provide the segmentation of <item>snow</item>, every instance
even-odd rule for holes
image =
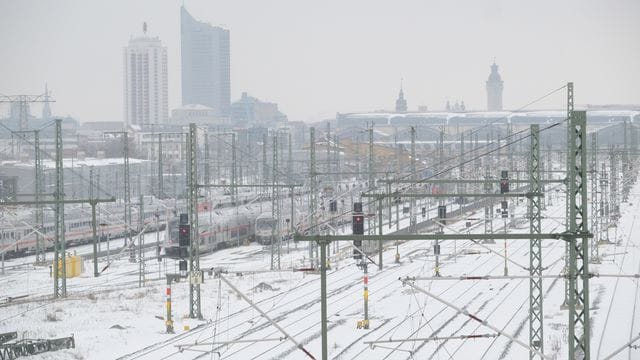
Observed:
[[[206,359],[304,359],[304,353],[267,321],[224,283],[206,273],[209,268],[226,269],[225,278],[238,288],[318,359],[321,354],[320,319],[320,275],[290,270],[308,266],[307,244],[284,244],[281,267],[287,270],[271,272],[269,248],[254,244],[224,250],[202,256],[200,266],[205,270],[205,282],[201,287],[203,320],[189,319],[189,286],[184,282],[172,284],[172,300],[175,334],[165,334],[165,273],[177,273],[177,265],[172,259],[159,263],[155,259],[147,260],[145,287],[138,288],[138,263],[128,263],[127,255],[116,261],[98,278],[92,278],[92,262],[85,261],[86,271],[81,277],[67,280],[68,298],[51,301],[52,286],[48,268],[29,266],[30,259],[16,259],[6,262],[5,266],[27,264],[19,268],[8,268],[0,278],[0,332],[18,331],[20,338],[50,338],[74,335],[77,348],[38,355],[33,359],[192,359],[200,357]],[[418,359],[525,359],[529,351],[503,336],[464,340],[396,342],[367,345],[363,341],[453,336],[476,334],[495,334],[490,329],[402,283],[399,278],[409,276],[433,276],[434,262],[430,243],[414,241],[399,244],[400,264],[394,263],[395,244],[387,244],[384,254],[384,271],[369,265],[369,330],[356,329],[357,322],[363,319],[363,272],[355,266],[349,244],[330,245],[331,268],[328,272],[328,335],[329,359],[408,359],[412,357]],[[529,284],[528,279],[474,281],[440,281],[418,280],[415,285],[448,301],[528,344]],[[603,358],[640,333],[640,300],[639,278],[591,278],[592,358]],[[630,202],[623,205],[615,243],[601,246],[602,264],[590,264],[590,272],[604,274],[640,274],[640,221],[635,220],[640,211],[640,187],[631,190]],[[443,276],[480,275],[504,275],[504,259],[469,241],[443,241],[442,245],[441,270]],[[563,279],[544,279],[544,318],[545,354],[558,359],[567,359],[568,312],[560,309],[564,299]],[[563,267],[564,243],[558,240],[543,240],[545,275],[559,275]],[[556,198],[544,213],[543,232],[561,232],[564,226],[557,221],[565,212],[563,202]],[[526,268],[529,262],[528,241],[507,241],[508,258]],[[640,350],[629,349],[620,353],[616,359],[639,358]],[[528,275],[528,271],[508,262],[509,275]],[[211,345],[212,338],[218,343],[235,340],[265,340],[255,342]],[[504,242],[484,245],[500,253],[504,252]],[[466,232],[463,220],[446,231]],[[504,231],[498,218],[494,223],[495,232]],[[7,303],[5,297],[30,296]],[[210,344],[186,346],[182,352],[175,346],[196,343]],[[508,231],[527,232],[529,226]],[[77,252],[88,252],[91,247],[82,247]],[[201,353],[213,350],[221,356]],[[408,225],[408,219],[403,219],[400,226]],[[154,248],[145,255],[151,259]],[[524,202],[517,211],[522,215]],[[111,248],[122,244],[115,240]]]

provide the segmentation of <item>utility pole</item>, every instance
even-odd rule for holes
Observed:
[[[444,129],[442,128],[440,132],[439,146],[438,153],[438,163],[437,170],[438,178],[441,178],[441,173],[444,166]],[[434,247],[435,263],[435,276],[441,276],[440,271],[440,262],[439,264],[440,248],[439,239],[436,239]],[[438,198],[438,214],[439,218],[440,216],[442,209],[446,207],[444,198]],[[442,223],[443,219],[441,217],[439,220],[438,230],[435,234],[444,234]]]
[[[157,173],[158,179],[158,190],[157,197],[160,199],[164,199],[164,192],[163,169],[163,162],[162,139],[162,133],[158,133],[158,170],[157,168],[158,175]]]
[[[623,124],[623,141],[622,164],[622,173],[623,171],[622,179],[625,179],[622,183],[622,202],[627,202],[630,189],[631,185],[630,179],[631,179],[629,170],[631,165],[629,159],[628,133],[628,122],[625,120]]]
[[[591,132],[591,148],[590,167],[589,172],[591,176],[590,182],[591,188],[591,196],[590,207],[591,213],[591,231],[593,235],[590,246],[590,263],[600,263],[599,248],[599,228],[598,224],[600,220],[598,218],[598,177],[597,154],[598,149],[597,138],[598,140],[597,132]]]
[[[465,172],[465,160],[464,151],[465,147],[464,142],[464,130],[460,134],[460,145],[459,160],[460,162],[458,179],[463,179]],[[466,193],[466,183],[459,183],[458,190],[459,193]],[[461,201],[459,205],[460,207],[461,213],[464,211],[465,199],[461,197],[460,199]]]
[[[288,184],[290,185],[294,183],[293,178],[293,165],[292,144],[292,135],[290,130],[288,133],[288,155],[287,172],[287,176]],[[292,200],[293,198],[293,191],[292,193]],[[291,224],[293,224],[293,220],[292,219]]]
[[[618,176],[618,153],[615,148],[612,148],[610,152],[610,169],[609,173],[610,183],[610,216],[612,221],[617,222],[619,215]],[[614,242],[618,241],[614,238]]]
[[[44,184],[42,170],[42,162],[40,148],[39,134],[40,130],[16,131],[11,134],[33,133],[34,141],[34,197],[36,209],[35,210],[35,227],[39,230],[35,232],[36,238],[36,264],[42,265],[46,263],[46,246],[43,234],[44,210],[40,202],[42,194],[42,189]]]
[[[373,132],[374,124],[372,121],[370,128],[368,128],[369,144],[369,151],[368,174],[368,191],[371,195],[375,190],[375,181],[374,176],[375,172],[374,163],[374,139]],[[383,269],[382,255],[383,249],[383,242],[381,239],[378,243],[378,253],[379,257],[378,266],[379,270]],[[374,221],[371,221],[371,217],[367,216],[368,232],[370,234],[375,234],[375,217],[373,217]],[[375,206],[376,206],[376,202],[368,202],[368,213],[373,214],[377,213]]]
[[[130,174],[129,157],[129,148],[128,131],[120,131],[118,132],[105,132],[105,134],[120,135],[123,142],[123,152],[124,160],[123,158],[124,176],[124,197],[125,237],[125,245],[130,245],[132,241],[131,230],[132,223],[131,206]],[[129,246],[129,262],[136,262],[135,246]]]
[[[410,126],[411,138],[411,180],[415,181],[417,180],[416,167],[416,143],[415,145],[416,137],[416,130],[414,126]],[[416,203],[415,202],[415,198],[410,198],[410,226],[412,234],[416,231],[416,224],[415,207]]]
[[[231,166],[232,174],[231,178],[232,196],[233,202],[237,209],[238,203],[238,191],[236,186],[238,181],[237,176],[237,170],[236,165],[237,167],[236,146],[236,134],[232,132],[232,162]]]
[[[139,282],[138,286],[142,288],[145,284],[145,268],[144,245],[144,200],[141,190],[139,193],[139,199],[138,230],[138,234],[139,260]],[[139,189],[141,186],[141,176],[139,176]]]
[[[278,148],[277,150],[278,143],[277,132],[272,141],[273,148],[272,157],[272,203],[271,201],[272,209],[272,216],[277,222],[278,226],[272,228],[271,255],[271,264],[270,269],[272,270],[276,269],[280,270],[281,245],[280,240],[280,236],[279,227],[280,220],[279,207],[279,187],[277,186],[278,178]]]
[[[42,159],[40,149],[39,130],[34,130],[34,145],[35,179],[35,187],[36,213],[36,226],[38,226],[41,232],[43,230],[44,216],[43,206],[39,203],[42,190],[44,183],[42,169]],[[46,262],[46,246],[44,237],[38,231],[36,234],[36,263],[43,264]]]
[[[326,172],[330,174],[332,173],[331,154],[331,135],[330,137],[331,131],[331,126],[329,121],[327,121],[326,134]],[[332,175],[327,176],[329,181]]]
[[[529,306],[530,304],[529,329],[529,345],[531,349],[529,356],[530,359],[536,359],[540,358],[536,352],[544,353],[543,316],[543,301],[542,272],[542,250],[541,239],[538,235],[542,233],[541,220],[541,211],[543,198],[536,196],[531,196],[529,199],[529,208],[530,232],[532,235],[530,243],[530,258],[529,269],[531,277],[529,283],[530,287]],[[529,164],[530,168],[529,172],[530,192],[534,194],[541,194],[539,124],[534,124],[530,126],[531,141],[531,147]]]
[[[195,123],[189,123],[189,133],[187,139],[187,152],[188,206],[188,214],[191,224],[189,258],[190,278],[190,318],[195,318],[202,319],[200,291],[200,283],[202,278],[199,265],[199,251],[200,235],[198,225],[198,195],[197,172],[197,128]],[[235,135],[233,138],[234,152],[235,155]]]
[[[567,239],[570,246],[569,287],[569,359],[575,359],[579,357],[590,360],[590,314],[589,291],[589,265],[588,256],[589,236],[587,214],[587,178],[586,133],[586,111],[573,111],[569,121],[570,137],[569,148],[571,153],[567,175],[570,194],[569,234],[581,237],[571,237]],[[579,335],[578,330],[582,329],[583,333]]]
[[[209,134],[207,131],[205,134],[204,161],[204,182],[207,186],[211,183],[210,174],[210,151],[209,138]]]
[[[606,163],[602,161],[601,165],[600,182],[600,217],[600,225],[599,227],[601,232],[599,238],[600,242],[605,244],[610,242],[609,237],[609,218],[610,220],[609,195],[608,191],[609,189],[609,182],[607,173],[606,168]]]
[[[64,180],[62,132],[61,124],[63,119],[56,119],[55,121],[56,173],[56,189],[54,194],[56,203],[55,206],[55,216],[56,220],[55,227],[55,245],[53,269],[54,279],[54,298],[66,298],[66,250],[65,235],[64,212]]]
[[[310,131],[310,183],[309,206],[309,223],[311,231],[309,232],[312,234],[316,234],[318,230],[316,226],[316,212],[317,206],[316,202],[317,192],[317,181],[315,145],[315,128],[311,126]],[[309,242],[309,256],[312,268],[314,264],[314,247],[313,242]]]
[[[570,125],[574,109],[574,98],[573,83],[569,82],[567,85],[567,147],[567,161],[566,165],[567,173],[567,179],[569,174],[572,155],[571,152],[571,132]],[[569,231],[570,215],[570,199],[571,195],[568,186],[565,195],[565,225],[566,231]],[[567,241],[565,245],[565,272],[569,271],[570,261],[570,245]],[[568,306],[569,296],[569,281],[565,280],[564,282],[565,286],[565,298],[561,308],[565,310]]]

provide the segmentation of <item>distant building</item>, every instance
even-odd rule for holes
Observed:
[[[403,90],[402,85],[402,81],[401,83],[400,90],[398,98],[396,101],[395,106],[395,112],[398,113],[403,113],[407,112],[408,107],[407,106],[407,102],[404,98]]]
[[[195,104],[204,105],[214,109],[223,117],[229,117],[230,99],[230,49],[229,30],[214,26],[196,20],[181,6],[181,37],[182,81],[182,105]]]
[[[221,117],[220,117],[215,109],[203,105],[193,104],[189,104],[172,110],[171,121],[171,125],[180,125],[185,126],[191,123],[195,123],[199,125],[216,126],[224,125],[225,123]]]
[[[503,90],[503,82],[498,72],[498,66],[494,62],[491,66],[491,72],[487,81],[486,80],[487,102],[487,107],[488,111],[501,111],[503,108],[502,96]]]
[[[254,97],[248,96],[246,92],[243,92],[241,99],[233,103],[231,107],[231,118],[234,126],[253,125],[258,125],[266,127],[272,126],[272,127],[276,126],[280,123],[287,121],[287,116],[278,110],[278,105],[274,103],[263,102]]]
[[[126,126],[136,126],[143,127],[153,124],[166,124],[168,119],[168,85],[167,48],[163,47],[159,38],[147,36],[146,22],[143,27],[143,35],[131,39],[128,46],[124,48],[123,54],[124,66],[124,90],[125,122]]]

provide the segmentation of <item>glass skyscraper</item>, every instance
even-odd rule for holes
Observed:
[[[182,100],[183,105],[194,104],[204,105],[213,108],[221,117],[228,117],[230,110],[230,49],[229,30],[198,21],[191,16],[185,8],[181,6],[181,36]]]

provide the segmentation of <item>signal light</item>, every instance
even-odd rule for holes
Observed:
[[[190,225],[188,224],[180,224],[179,227],[179,234],[178,238],[180,247],[188,247],[190,244]]]
[[[364,215],[359,214],[361,215],[353,215],[352,222],[352,233],[355,235],[363,235],[364,233]]]
[[[362,202],[354,202],[353,205],[353,212],[360,213],[362,212]]]
[[[356,259],[362,259],[362,252],[355,249],[353,251],[353,258]],[[353,243],[354,247],[355,247],[360,250],[362,249],[362,240],[354,240]]]
[[[439,205],[438,208],[438,216],[439,220],[442,224],[446,224],[446,220],[445,220],[447,216],[446,216],[447,214],[446,205]]]
[[[509,191],[509,186],[508,171],[506,170],[502,170],[501,173],[500,188],[500,192],[501,194],[508,193]]]

